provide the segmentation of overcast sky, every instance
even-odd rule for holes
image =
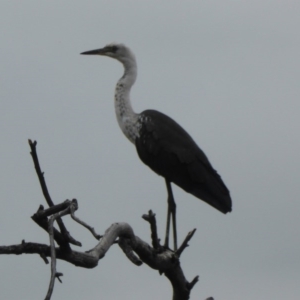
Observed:
[[[204,299],[212,295],[217,300],[293,300],[300,299],[300,216],[299,182],[300,48],[300,2],[291,0],[215,1],[103,1],[0,1],[0,100],[0,141],[1,245],[19,244],[22,239],[33,242],[48,243],[48,236],[29,218],[44,201],[29,154],[28,137],[38,141],[38,153],[52,198],[57,203],[69,198],[77,198],[79,202],[78,216],[87,221],[101,234],[112,222],[125,221],[132,226],[138,236],[150,242],[149,226],[140,217],[151,208],[157,215],[159,234],[163,239],[166,210],[166,191],[163,179],[155,174],[139,160],[135,148],[120,131],[114,113],[113,96],[115,83],[122,76],[123,66],[109,58],[79,56],[80,52],[100,48],[113,41],[126,43],[137,56],[139,70],[138,79],[132,91],[132,103],[136,113],[148,108],[160,110],[175,119],[190,133],[207,155],[231,191],[234,211],[226,216],[175,186],[174,191],[178,209],[179,242],[193,227],[198,230],[180,260],[187,279],[200,275],[200,281],[192,291],[191,299]],[[129,262],[118,246],[114,246],[94,270],[87,270],[59,261],[58,271],[64,273],[63,284],[56,283],[52,299],[171,299],[171,287],[167,279],[145,265],[137,267]],[[0,299],[44,299],[49,283],[51,269],[36,255],[0,256],[1,275]],[[96,244],[90,233],[70,221],[65,221],[71,234],[83,243],[82,250],[88,250]]]

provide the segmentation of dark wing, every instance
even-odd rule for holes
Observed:
[[[182,127],[169,117],[155,110],[147,110],[140,114],[142,123],[139,138],[136,138],[136,146],[140,159],[155,172],[184,189],[186,192],[190,193],[211,205],[220,211],[224,213],[231,211],[231,200],[229,192],[218,173],[213,168],[205,154],[197,145],[188,133]]]

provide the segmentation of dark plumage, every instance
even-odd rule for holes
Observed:
[[[146,110],[140,114],[142,120],[142,126],[140,130],[140,137],[135,139],[135,143],[140,159],[155,172],[182,188],[187,192],[204,201],[220,211],[224,213],[230,212],[232,204],[229,192],[218,173],[213,168],[203,151],[197,145],[188,133],[176,122],[166,115],[154,110]]]

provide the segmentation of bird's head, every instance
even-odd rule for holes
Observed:
[[[103,48],[98,49],[89,51],[83,52],[80,54],[87,55],[96,55],[107,56],[118,60],[121,62],[126,64],[126,63],[131,61],[135,61],[135,57],[131,50],[126,46],[122,44],[111,43]]]

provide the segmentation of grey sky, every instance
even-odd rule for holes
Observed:
[[[113,41],[126,43],[138,57],[139,76],[132,92],[133,108],[138,112],[152,107],[171,116],[189,132],[208,156],[230,189],[233,200],[233,212],[225,216],[178,188],[173,187],[178,208],[179,241],[193,228],[197,228],[196,234],[182,257],[182,265],[188,280],[200,274],[200,281],[193,290],[191,299],[203,299],[212,295],[217,300],[300,299],[299,185],[300,68],[299,1],[100,1],[0,1],[0,81],[1,117],[0,178],[2,245],[17,244],[23,239],[34,242],[48,243],[47,235],[31,221],[30,216],[44,202],[29,154],[28,138],[37,139],[39,156],[52,197],[56,202],[75,197],[79,200],[78,216],[89,222],[101,233],[113,222],[125,221],[131,224],[138,236],[150,242],[149,227],[140,217],[151,208],[157,214],[160,234],[163,238],[166,209],[166,193],[164,181],[140,162],[134,148],[121,133],[115,118],[113,103],[114,85],[124,71],[119,63],[108,58],[79,56],[80,52],[101,47]],[[80,269],[63,262],[58,262],[58,271],[64,273],[63,284],[56,283],[53,299],[119,299],[170,299],[171,289],[168,281],[146,266],[136,267],[127,260],[119,248],[115,245],[95,270]],[[48,286],[50,270],[38,256],[1,256],[0,261],[1,269],[0,298],[5,299],[43,299]],[[66,221],[72,234],[83,243],[83,251],[96,244],[90,234],[71,222]]]

